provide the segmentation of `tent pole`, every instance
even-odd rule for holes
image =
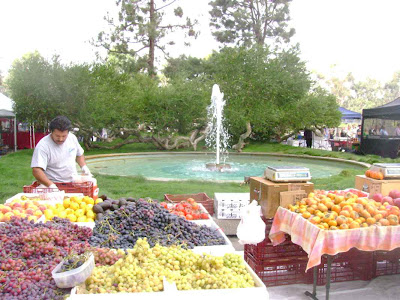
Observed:
[[[17,128],[16,119],[16,115],[14,118],[14,150],[16,153],[17,149]]]

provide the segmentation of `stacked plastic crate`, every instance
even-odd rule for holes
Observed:
[[[374,278],[379,276],[388,275],[400,274],[400,247],[391,251],[374,251],[373,274]]]
[[[312,271],[305,272],[308,259],[307,253],[299,246],[291,242],[289,235],[286,235],[286,241],[274,247],[268,236],[272,225],[273,219],[268,219],[262,218],[266,225],[266,239],[256,245],[245,245],[244,250],[244,257],[246,261],[264,283],[267,286],[276,286],[301,283],[308,284],[313,283],[313,275]]]

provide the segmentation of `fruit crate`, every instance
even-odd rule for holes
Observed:
[[[93,182],[89,181],[87,182],[77,183],[67,182],[55,183],[59,190],[62,190],[66,192],[64,193],[81,193],[86,196],[88,196],[92,198],[95,198],[93,184]],[[23,188],[23,192],[26,193],[47,193],[54,192],[55,190],[51,188],[37,188],[40,184],[36,181],[31,184],[32,185],[24,186]]]
[[[172,203],[178,203],[182,201],[189,199],[187,198],[192,198],[198,203],[202,204],[211,216],[214,214],[214,200],[207,196],[207,194],[203,193],[199,193],[195,194],[164,194],[164,200],[165,200]]]
[[[331,283],[338,282],[352,281],[359,280],[370,281],[373,277],[373,263],[374,253],[370,251],[363,251],[353,248],[346,252],[340,253],[334,256],[331,266]],[[317,285],[325,285],[327,282],[327,257],[323,256],[321,260],[321,264],[317,267],[318,273],[317,281]]]
[[[258,260],[250,256],[245,254],[244,258],[248,264],[267,287],[295,284],[312,284],[313,280],[313,274],[312,270],[305,272],[308,259],[307,257],[289,257],[277,259],[272,259]]]
[[[373,274],[374,278],[379,276],[388,275],[400,274],[400,247],[391,251],[374,251]]]
[[[304,258],[308,257],[307,253],[298,245],[291,242],[290,234],[285,234],[285,241],[278,245],[274,246],[268,236],[272,226],[273,219],[269,219],[262,217],[263,220],[266,225],[265,234],[265,239],[261,242],[255,245],[247,244],[244,245],[244,251],[245,255],[250,256],[254,259],[260,261],[273,259],[278,260],[281,258],[299,257]]]

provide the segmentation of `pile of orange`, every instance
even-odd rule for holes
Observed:
[[[303,217],[321,229],[333,230],[342,229],[353,229],[362,227],[377,226],[394,226],[399,224],[400,209],[395,206],[391,206],[387,203],[382,204],[371,199],[363,197],[359,197],[355,194],[349,192],[345,195],[336,195],[332,193],[324,193],[320,190],[319,193],[311,193],[305,198],[293,205],[292,204],[287,207],[290,211],[298,213]]]
[[[383,174],[381,172],[377,171],[368,170],[365,172],[365,176],[371,178],[379,180],[383,180],[384,178]]]

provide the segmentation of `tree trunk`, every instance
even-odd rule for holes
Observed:
[[[154,63],[155,59],[155,38],[156,22],[155,7],[154,0],[150,0],[150,22],[149,43],[149,52],[148,65],[148,69],[149,75],[153,78],[155,75]]]
[[[232,149],[234,149],[238,152],[242,152],[242,150],[246,144],[244,141],[245,141],[245,139],[249,137],[252,132],[251,126],[250,122],[246,122],[246,132],[240,135],[238,143],[232,146]]]

